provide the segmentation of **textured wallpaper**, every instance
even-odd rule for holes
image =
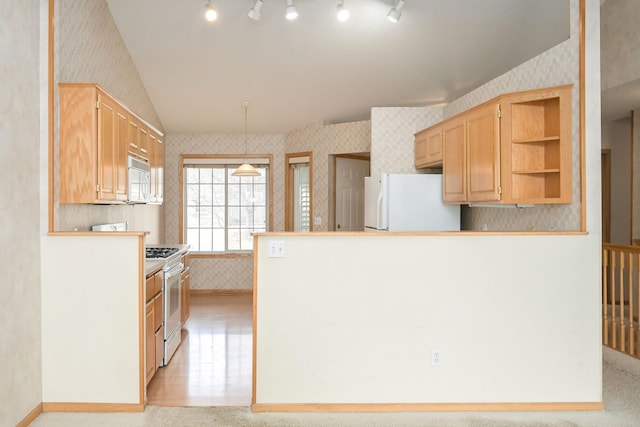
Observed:
[[[55,4],[56,28],[55,41],[55,82],[80,82],[97,83],[137,114],[162,131],[162,126],[148,97],[142,82],[113,20],[105,0],[57,0]],[[55,231],[88,230],[92,224],[128,221],[130,230],[139,230],[150,231],[147,243],[161,243],[164,239],[162,207],[157,205],[123,206],[110,206],[70,204],[60,205],[56,203],[55,216]],[[58,98],[56,85],[55,98],[56,102],[55,119],[55,194],[58,194],[59,183],[58,172],[59,120],[57,106]]]
[[[424,169],[417,171],[414,166],[414,134],[432,125],[442,121],[443,116],[442,107],[378,107],[372,108],[371,117],[371,176],[379,177],[381,173],[425,173]]]
[[[0,6],[0,50],[3,54],[0,69],[0,110],[4,114],[0,127],[0,202],[3,211],[0,217],[0,242],[3,248],[0,299],[2,306],[0,313],[0,357],[3,364],[2,378],[0,385],[0,426],[14,426],[42,402],[40,284],[40,175],[46,173],[46,169],[41,170],[39,161],[40,143],[39,31],[40,1],[4,0]]]
[[[601,8],[601,44],[602,48],[601,55],[602,83],[602,91],[640,78],[640,32],[637,27],[640,20],[640,2],[636,0],[611,0],[604,3]]]

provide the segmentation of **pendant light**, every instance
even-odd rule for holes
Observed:
[[[248,149],[247,134],[247,113],[249,105],[250,105],[248,101],[245,101],[241,103],[244,108],[244,119],[245,141],[245,156],[244,163],[235,170],[232,174],[232,176],[260,176],[260,173],[252,166],[248,163],[247,156]]]

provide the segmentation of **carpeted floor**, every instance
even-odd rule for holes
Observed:
[[[548,426],[559,427],[579,426],[592,427],[631,427],[640,426],[640,361],[603,347],[603,386],[605,410],[589,412],[468,412],[446,413],[439,412],[385,413],[252,413],[248,407],[172,408],[150,406],[142,413],[43,413],[31,425],[35,427],[103,427],[120,426],[124,427],[161,426],[174,427],[189,426],[276,426],[281,427],[306,426],[403,427],[431,426],[446,427],[468,426],[505,427],[509,426],[538,427]]]

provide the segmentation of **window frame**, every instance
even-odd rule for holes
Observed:
[[[244,162],[245,158],[251,163],[251,159],[261,159],[261,164],[266,164],[269,170],[266,186],[267,196],[267,232],[273,231],[273,183],[274,177],[273,166],[273,154],[253,154],[249,155],[239,154],[181,154],[179,158],[179,190],[180,194],[179,201],[179,243],[185,244],[185,178],[184,174],[185,170],[185,164],[194,163],[194,161],[201,160],[205,163],[208,161],[216,161],[228,165],[239,165]],[[249,258],[253,257],[253,250],[248,251],[203,252],[198,251],[191,251],[191,258]]]
[[[309,204],[309,213],[310,219],[309,228],[309,232],[314,231],[313,202],[313,152],[307,152],[285,153],[285,231],[294,231],[294,213],[295,209],[294,202],[294,183],[293,172],[289,165],[300,162],[308,163],[309,173],[309,193],[310,197]]]

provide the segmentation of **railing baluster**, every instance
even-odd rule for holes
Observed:
[[[640,253],[637,253],[636,256],[638,261],[636,265],[638,266],[636,285],[635,288],[638,299],[637,309],[640,315]],[[636,342],[638,347],[636,351],[636,358],[640,353],[640,324],[638,323],[640,320],[634,313],[631,318],[634,320],[634,324],[636,328]]]
[[[612,348],[616,349],[618,348],[617,339],[617,321],[616,314],[617,310],[616,299],[616,270],[617,272],[616,257],[617,251],[612,251],[611,264],[612,273],[611,288],[611,297],[612,319],[611,323],[612,337]]]
[[[603,327],[603,344],[607,346],[609,345],[609,326],[608,305],[609,307],[608,298],[608,294],[607,289],[609,282],[609,264],[608,260],[610,255],[610,251],[603,247],[602,274],[602,293]]]
[[[634,306],[633,302],[634,288],[633,284],[634,276],[634,267],[637,271],[638,266],[637,261],[634,265],[634,254],[629,253],[629,259],[630,263],[629,268],[628,281],[629,287],[628,285],[629,293],[628,297],[629,305],[628,325],[629,333],[629,354],[633,356],[636,354],[635,344],[634,341],[635,336],[634,313]]]
[[[619,283],[619,317],[620,339],[619,343],[620,351],[624,352],[626,351],[625,320],[625,307],[624,303],[625,297],[624,287],[625,277],[624,279],[625,261],[626,257],[624,252],[620,251]]]

